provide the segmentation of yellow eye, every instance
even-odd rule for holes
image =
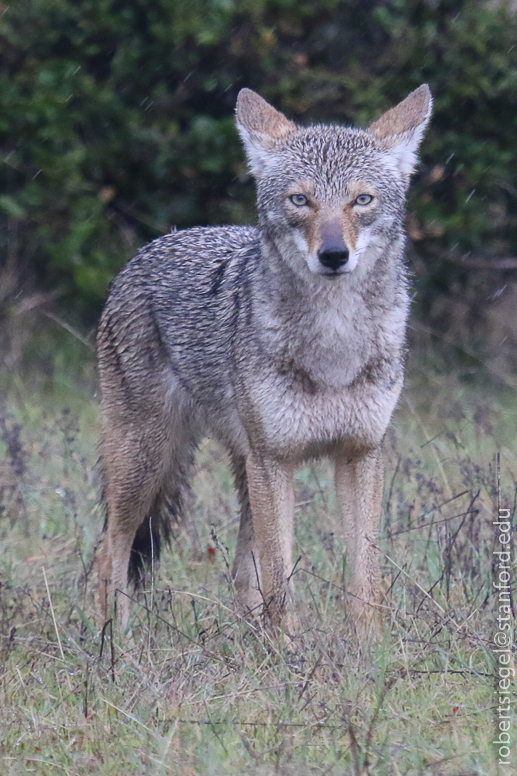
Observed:
[[[360,194],[356,199],[354,203],[355,204],[363,206],[366,205],[370,204],[373,200],[373,196],[372,196],[368,194]]]
[[[302,194],[293,194],[293,195],[289,197],[290,201],[297,206],[300,207],[307,205],[308,205],[308,199]]]

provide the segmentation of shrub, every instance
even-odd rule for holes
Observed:
[[[64,302],[84,316],[96,314],[109,280],[139,245],[175,227],[226,222],[241,223],[253,220],[253,190],[245,172],[232,114],[238,89],[248,85],[298,121],[327,120],[365,124],[423,82],[429,82],[435,98],[435,116],[423,148],[423,164],[410,201],[409,233],[425,263],[422,286],[424,300],[431,300],[438,290],[466,289],[470,272],[453,261],[471,251],[485,260],[517,251],[516,211],[517,175],[516,154],[517,20],[503,7],[480,0],[91,0],[20,0],[3,11],[0,34],[0,237],[10,269],[36,277],[40,285],[60,288]]]

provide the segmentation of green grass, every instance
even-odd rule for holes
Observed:
[[[495,666],[491,640],[496,629],[491,564],[497,503],[496,452],[500,453],[500,503],[513,509],[517,464],[515,449],[517,403],[512,393],[492,387],[468,388],[455,375],[423,374],[422,363],[414,359],[408,368],[409,382],[384,447],[387,467],[382,542],[387,627],[384,639],[371,653],[360,653],[350,633],[344,578],[346,557],[335,507],[330,466],[324,462],[300,470],[297,477],[295,572],[296,598],[303,629],[295,641],[274,640],[238,615],[229,572],[237,530],[236,502],[224,452],[211,442],[201,445],[194,487],[197,499],[190,522],[167,553],[152,582],[132,606],[134,645],[99,635],[93,622],[91,562],[103,519],[97,503],[96,467],[97,403],[87,381],[79,386],[59,371],[56,390],[36,393],[20,378],[11,381],[0,404],[0,505],[0,774],[160,774],[269,775],[344,774],[382,776],[517,773],[517,753],[512,768],[498,769],[494,746]]]

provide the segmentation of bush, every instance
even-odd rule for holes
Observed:
[[[437,290],[465,288],[469,282],[468,270],[449,261],[471,251],[485,260],[517,251],[516,211],[517,169],[516,152],[517,20],[502,7],[479,0],[227,0],[20,0],[3,11],[0,33],[0,237],[10,269],[36,278],[42,287],[59,287],[64,302],[85,317],[96,315],[110,279],[140,244],[176,226],[253,221],[253,187],[244,177],[243,157],[232,120],[238,89],[248,85],[298,121],[327,120],[365,124],[423,82],[429,83],[435,97],[435,116],[423,148],[423,164],[410,202],[409,232],[425,262],[423,297],[430,301]]]

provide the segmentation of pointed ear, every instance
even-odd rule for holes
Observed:
[[[429,87],[424,84],[411,93],[399,104],[385,113],[369,127],[369,131],[374,135],[381,150],[388,152],[404,175],[408,176],[412,173],[417,161],[417,152],[432,111],[432,97]]]
[[[285,137],[296,129],[295,125],[271,106],[261,97],[250,89],[244,88],[239,93],[236,106],[236,119],[237,127],[243,141],[252,173],[257,176],[261,175],[267,165],[271,155]]]

